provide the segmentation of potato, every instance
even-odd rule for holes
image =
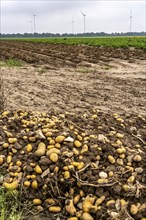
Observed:
[[[58,160],[58,154],[56,153],[51,153],[49,157],[52,162],[57,162]]]
[[[140,162],[142,159],[143,158],[139,155],[135,155],[135,158],[134,156],[133,161],[138,162]]]
[[[138,211],[138,207],[136,205],[132,204],[130,209],[130,213],[133,215],[136,215]]]
[[[36,205],[41,205],[42,203],[43,202],[39,199],[33,199],[33,204]]]
[[[29,182],[31,181],[25,181],[24,184],[24,186],[29,187],[31,183]]]
[[[4,148],[8,148],[9,147],[9,143],[4,143],[3,146]]]
[[[76,208],[74,206],[73,200],[71,199],[69,200],[67,200],[66,203],[65,208],[68,213],[72,216],[76,214]]]
[[[75,205],[78,203],[81,197],[79,193],[78,195],[75,196],[73,200]]]
[[[31,185],[31,186],[33,189],[37,189],[38,188],[38,184],[36,180],[34,180]]]
[[[39,157],[44,156],[46,152],[46,146],[42,141],[38,146],[37,150],[35,151],[35,155]]]
[[[108,179],[104,179],[100,178],[96,181],[100,184],[105,184],[109,182],[109,180]]]
[[[106,205],[107,207],[111,205],[111,204],[115,204],[115,200],[110,200],[106,202]]]
[[[0,158],[0,165],[2,165],[4,161],[4,160],[1,156]]]
[[[81,170],[84,166],[84,163],[83,162],[79,162],[81,163],[77,166],[77,170]]]
[[[74,142],[75,147],[80,148],[82,145],[80,141],[76,140]]]
[[[11,183],[4,182],[3,185],[6,189],[11,190],[17,189],[18,187],[18,181],[14,181]]]
[[[12,158],[12,156],[10,155],[8,155],[7,160],[8,165],[10,162],[11,164]]]
[[[17,161],[16,164],[16,165],[20,167],[22,164],[22,162],[21,161]]]
[[[71,176],[69,171],[65,171],[64,173],[64,177],[65,179],[69,179],[70,177]]]
[[[32,145],[31,144],[27,144],[26,146],[26,150],[29,154],[32,150]]]
[[[116,136],[118,138],[123,138],[124,136],[124,134],[117,133]]]
[[[82,214],[82,220],[94,220],[94,218],[88,213],[86,212]]]
[[[102,196],[96,200],[95,205],[95,206],[99,206],[105,199],[105,196]]]
[[[134,183],[135,179],[135,176],[130,176],[127,181],[129,183]]]
[[[35,171],[37,174],[41,174],[42,172],[42,170],[40,166],[38,165],[36,165],[35,170]]]
[[[110,163],[114,164],[115,162],[115,158],[113,156],[109,155],[108,158],[108,159],[110,162]]]
[[[57,136],[55,139],[56,144],[57,143],[60,143],[64,141],[65,137],[63,136]]]
[[[53,153],[59,154],[60,156],[61,153],[59,149],[55,148],[52,148],[50,149],[46,152],[47,157],[48,156],[49,156]]]
[[[49,212],[51,212],[56,213],[61,212],[61,207],[57,206],[53,206],[49,207]]]
[[[88,213],[92,207],[95,200],[95,197],[94,196],[89,194],[89,196],[88,194],[83,202],[83,212],[87,212]]]
[[[55,200],[51,198],[49,198],[44,201],[50,205],[54,205],[55,204]]]
[[[8,138],[8,142],[11,144],[15,144],[13,143],[17,142],[17,138]]]
[[[78,220],[78,217],[71,217],[66,220]]]

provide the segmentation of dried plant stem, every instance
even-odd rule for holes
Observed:
[[[5,95],[4,86],[3,76],[1,72],[0,79],[0,113],[2,113],[4,111],[6,103]]]

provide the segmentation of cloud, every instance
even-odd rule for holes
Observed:
[[[58,1],[54,0],[50,1],[50,0],[43,1],[39,0],[35,1],[36,0],[1,0],[1,32],[9,33],[18,32],[22,33],[31,31],[31,23],[27,23],[27,21],[33,20],[33,14],[36,14],[36,27],[38,32],[46,32],[63,33],[67,32],[68,33],[72,31],[72,27],[70,21],[74,19],[75,32],[83,32],[83,17],[80,11],[86,12],[86,30],[89,32],[98,32],[102,31],[111,32],[124,32],[129,31],[129,22],[130,10],[132,10],[133,17],[132,24],[132,31],[144,31],[145,27],[145,1],[143,0],[132,1],[132,0],[115,1],[105,0],[98,1],[68,0],[62,0]]]

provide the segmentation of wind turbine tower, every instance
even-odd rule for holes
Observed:
[[[72,21],[68,23],[72,24],[72,34],[74,34],[74,20],[72,16]]]
[[[34,14],[33,13],[33,17],[34,29],[34,35],[36,32],[36,18],[35,20],[36,15]]]
[[[33,35],[33,24],[32,20],[26,22],[31,24],[31,32]]]
[[[130,18],[129,16],[130,24],[130,34],[132,30],[132,17],[133,19],[132,13],[132,9],[130,12]]]
[[[84,13],[81,11],[82,16],[83,14],[84,22],[84,34],[86,31],[86,22],[85,17],[86,19],[86,13]]]

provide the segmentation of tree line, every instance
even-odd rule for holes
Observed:
[[[51,33],[33,33],[35,34],[29,33],[22,33],[24,34],[19,33],[15,33],[11,34],[7,33],[8,34],[2,33],[0,33],[0,38],[28,38],[33,37],[37,38],[35,37],[43,38],[48,37],[46,38],[51,37],[49,38],[54,37],[101,37],[116,36],[114,37],[119,36],[146,36],[146,32],[130,32],[122,33],[124,32],[120,33],[111,33],[111,34],[103,32],[97,33],[91,32],[89,33],[81,33],[73,34],[69,33],[71,34],[66,33],[62,34],[56,33],[57,34]]]

